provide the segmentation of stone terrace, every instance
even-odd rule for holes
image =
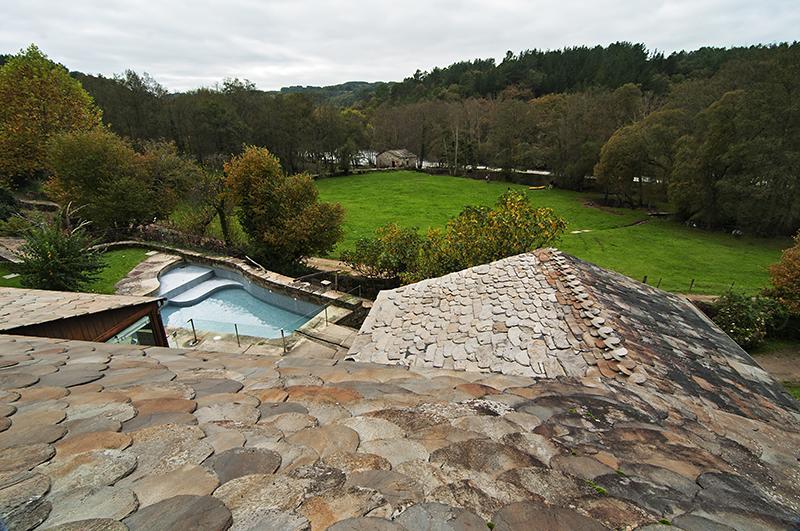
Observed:
[[[786,529],[800,508],[800,426],[797,403],[779,396],[775,382],[765,381],[755,388],[735,370],[703,375],[693,382],[668,378],[636,385],[604,378],[589,368],[588,376],[536,381],[526,377],[296,357],[250,356],[53,340],[0,335],[0,518],[12,529],[319,529],[350,530],[485,529],[488,520],[499,530],[645,528],[666,517],[679,529]],[[696,360],[696,351],[680,354]]]

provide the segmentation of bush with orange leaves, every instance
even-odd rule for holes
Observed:
[[[795,244],[784,251],[779,262],[770,267],[771,282],[773,286],[771,294],[782,302],[791,313],[800,315],[800,231],[794,238]]]

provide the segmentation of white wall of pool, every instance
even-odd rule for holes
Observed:
[[[161,310],[162,320],[167,328],[191,328],[190,319],[198,331],[233,335],[237,328],[240,335],[272,339],[281,337],[281,329],[287,335],[306,323],[323,308],[313,303],[266,289],[251,282],[239,273],[221,268],[214,268],[193,264],[184,264],[165,271],[159,275],[160,286],[158,295],[167,299],[167,303]]]

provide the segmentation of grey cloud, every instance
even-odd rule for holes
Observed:
[[[708,45],[740,45],[794,40],[800,20],[796,0],[745,1],[741,0],[600,1],[448,0],[367,1],[363,0],[108,0],[103,2],[50,0],[2,0],[0,19],[0,52],[11,53],[34,41],[53,58],[76,70],[109,75],[129,68],[148,72],[172,91],[211,85],[226,77],[248,78],[265,90],[298,84],[326,85],[351,80],[399,80],[414,72],[477,57],[502,57],[507,50],[603,44],[620,40],[643,42],[650,48],[668,52]]]

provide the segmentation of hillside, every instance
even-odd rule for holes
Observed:
[[[280,89],[279,93],[284,94],[304,94],[317,102],[330,104],[342,107],[347,107],[355,105],[357,103],[369,100],[372,96],[379,92],[385,92],[395,83],[391,82],[375,82],[351,81],[345,83],[321,87],[317,86],[291,86]]]

